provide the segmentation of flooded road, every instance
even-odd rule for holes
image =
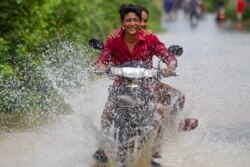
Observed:
[[[178,44],[184,47],[184,53],[182,57],[178,58],[179,62],[178,71],[181,76],[163,80],[181,91],[186,95],[186,102],[183,112],[185,116],[194,117],[199,119],[199,126],[196,130],[189,132],[185,132],[178,134],[170,140],[166,139],[163,149],[163,158],[161,161],[162,167],[244,167],[250,164],[249,155],[250,157],[250,101],[250,68],[249,64],[250,60],[250,49],[249,45],[250,41],[250,34],[242,32],[230,32],[218,27],[214,21],[213,16],[207,16],[206,20],[199,23],[197,27],[190,27],[189,23],[184,19],[180,19],[175,22],[167,22],[163,21],[163,26],[169,30],[165,33],[157,34],[162,41],[168,46],[174,44]],[[52,122],[34,130],[5,133],[0,135],[0,167],[90,167],[93,163],[92,154],[98,146],[98,129],[100,126],[100,115],[106,99],[108,86],[113,81],[103,78],[93,81],[88,81],[84,88],[77,90],[73,90],[69,93],[65,92],[64,96],[65,100],[71,107],[73,111],[72,113],[60,115]]]
[[[178,70],[181,76],[167,81],[186,94],[186,102],[184,110],[189,116],[193,116],[199,119],[199,128],[194,131],[180,135],[176,143],[168,144],[164,157],[167,157],[162,164],[166,166],[189,166],[220,167],[224,166],[231,167],[247,166],[250,162],[248,158],[250,155],[250,130],[246,127],[250,127],[250,112],[249,114],[250,104],[249,100],[250,94],[250,68],[249,64],[250,60],[250,56],[248,56],[250,39],[250,34],[238,32],[230,32],[220,28],[214,21],[214,16],[210,15],[196,27],[190,27],[188,22],[182,21],[162,24],[170,31],[159,38],[168,44],[177,43],[184,47],[184,55],[179,58],[179,65]]]

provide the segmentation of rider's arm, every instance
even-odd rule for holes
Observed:
[[[108,39],[105,45],[103,50],[98,58],[95,63],[96,69],[102,71],[104,71],[111,62],[112,47],[114,42],[113,41],[112,39]]]
[[[154,35],[150,35],[150,39],[153,43],[152,44],[154,52],[154,54],[160,58],[167,66],[167,68],[174,70],[176,69],[177,65],[177,60],[175,56],[174,55],[170,55],[168,52],[168,50],[164,44]]]
[[[167,66],[167,67],[162,69],[162,73],[163,77],[167,77],[172,76],[174,71],[177,67],[177,60],[174,55],[170,55],[168,52],[168,50],[165,46],[156,36],[152,34],[151,36],[150,34],[150,38],[153,43],[152,44],[154,52],[154,55],[158,56]]]
[[[110,33],[111,34],[107,37],[110,38],[119,38],[121,36],[122,30],[120,27],[119,29],[117,29]],[[140,30],[143,31],[145,35],[152,35],[153,33],[153,31],[149,29],[144,29],[146,30],[142,29]]]
[[[152,35],[153,33],[153,31],[149,29],[147,29],[143,30],[144,34],[147,35]]]
[[[116,38],[120,37],[122,29],[120,28],[118,29],[117,29],[112,32],[111,33],[108,37],[109,38]]]

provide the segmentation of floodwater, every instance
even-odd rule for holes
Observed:
[[[250,59],[249,52],[250,34],[244,32],[234,31],[235,32],[225,30],[215,23],[212,16],[207,16],[205,20],[201,21],[196,27],[190,27],[189,23],[183,19],[166,23],[163,19],[163,26],[167,28],[168,32],[162,34],[158,34],[159,38],[168,46],[172,44],[178,44],[184,47],[184,53],[182,57],[178,58],[179,62],[178,71],[181,76],[165,79],[163,80],[186,94],[186,102],[183,113],[187,117],[194,117],[199,119],[199,127],[193,131],[179,133],[169,139],[165,139],[162,152],[163,157],[161,163],[163,167],[244,167],[250,166],[250,111],[250,74]],[[89,167],[93,165],[92,154],[98,146],[98,130],[100,126],[100,115],[106,99],[108,86],[112,82],[105,78],[101,78],[93,81],[88,81],[84,88],[72,90],[63,94],[65,101],[72,107],[73,113],[59,115],[54,121],[37,128],[15,132],[2,133],[0,136],[0,167]]]

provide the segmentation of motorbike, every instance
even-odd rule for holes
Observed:
[[[156,144],[157,132],[158,132],[163,123],[162,118],[156,111],[156,102],[154,101],[155,91],[154,92],[155,87],[162,77],[162,71],[160,67],[160,61],[157,68],[149,67],[142,62],[134,61],[136,62],[128,62],[118,66],[113,66],[111,65],[105,73],[109,77],[119,83],[119,86],[112,85],[109,89],[108,106],[110,112],[106,127],[101,130],[100,144],[101,148],[105,153],[108,158],[108,162],[111,166],[118,167],[143,166],[149,166],[142,163],[150,164],[152,153],[152,149]],[[94,48],[100,50],[104,49],[101,41],[95,39],[91,39],[88,44]],[[168,50],[171,54],[180,55],[182,54],[182,48],[177,45],[172,45]],[[174,76],[178,74],[173,72]]]

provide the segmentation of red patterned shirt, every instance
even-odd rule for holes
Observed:
[[[103,50],[96,62],[96,64],[104,64],[109,65],[107,64],[112,63],[114,65],[120,65],[126,62],[136,61],[140,61],[145,63],[150,66],[152,66],[152,60],[153,56],[156,56],[163,60],[166,64],[168,64],[173,61],[177,61],[175,57],[171,55],[168,54],[167,49],[163,43],[159,41],[159,40],[156,36],[152,34],[150,35],[146,35],[141,31],[139,31],[138,35],[138,39],[131,53],[130,52],[128,48],[128,47],[123,39],[124,33],[124,31],[120,31],[119,34],[120,36],[116,38],[108,38]]]

